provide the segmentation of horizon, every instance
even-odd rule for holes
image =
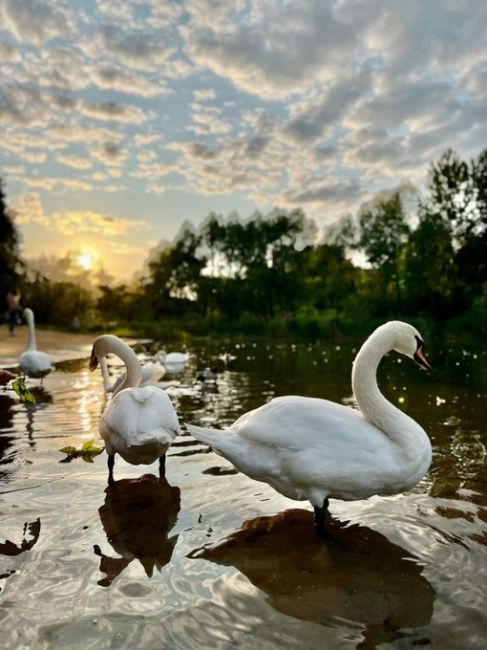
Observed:
[[[301,208],[322,230],[378,193],[406,181],[423,188],[429,164],[450,146],[466,158],[477,156],[486,143],[485,25],[487,5],[473,1],[396,4],[385,2],[326,2],[308,0],[296,6],[281,2],[237,2],[230,11],[204,0],[183,3],[127,2],[122,6],[109,0],[85,0],[75,6],[58,1],[6,0],[0,4],[0,50],[4,83],[0,95],[0,175],[5,182],[7,205],[15,211],[25,258],[73,253],[82,269],[95,269],[100,262],[117,283],[130,280],[161,240],[172,241],[186,220],[198,227],[212,211],[225,216],[235,211],[245,220],[253,213]]]

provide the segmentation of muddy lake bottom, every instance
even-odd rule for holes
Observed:
[[[381,364],[378,381],[385,395],[424,427],[433,442],[433,463],[426,477],[410,492],[388,498],[378,497],[350,503],[330,501],[335,543],[315,539],[310,504],[286,499],[267,486],[236,472],[229,463],[184,432],[167,453],[166,478],[158,480],[158,466],[130,466],[117,456],[114,483],[108,487],[105,452],[88,463],[79,458],[67,462],[60,448],[98,438],[98,419],[106,404],[100,373],[88,371],[89,345],[55,355],[55,370],[42,382],[28,380],[38,402],[35,406],[20,403],[12,393],[0,392],[0,646],[5,649],[226,648],[392,648],[483,649],[487,647],[487,519],[486,350],[445,348],[440,341],[427,343],[434,372],[428,377],[406,359],[392,353]],[[177,383],[168,390],[181,421],[218,428],[230,425],[237,417],[279,395],[296,394],[325,398],[351,405],[350,368],[357,346],[324,342],[295,344],[231,339],[191,343],[191,361],[183,372],[164,377]],[[218,367],[218,385],[205,386],[195,380],[199,369]],[[138,344],[136,349],[142,362],[150,358],[158,344]],[[122,369],[114,358],[109,368],[116,377]],[[235,357],[229,362],[220,358],[225,352]]]

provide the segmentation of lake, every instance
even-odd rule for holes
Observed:
[[[391,353],[379,368],[379,384],[387,397],[420,423],[432,438],[433,463],[426,477],[411,492],[388,498],[378,497],[350,503],[330,501],[336,543],[320,541],[314,537],[310,504],[284,499],[265,484],[250,480],[185,432],[168,451],[166,480],[157,480],[157,465],[132,467],[117,456],[113,484],[108,488],[105,452],[88,464],[78,457],[67,463],[60,447],[81,444],[96,436],[99,417],[106,403],[99,372],[88,372],[88,346],[78,358],[61,358],[41,387],[32,379],[37,405],[20,404],[14,396],[0,391],[0,645],[4,648],[213,648],[403,648],[474,649],[487,647],[487,567],[486,350],[448,346],[440,341],[427,341],[432,373],[428,376],[407,359]],[[190,343],[191,362],[182,374],[165,376],[180,383],[168,389],[181,421],[219,428],[230,424],[241,414],[279,395],[296,394],[325,398],[351,405],[350,365],[360,343],[329,342],[301,343],[223,339]],[[196,382],[197,371],[211,365],[219,368],[217,389]],[[146,361],[159,345],[140,343],[135,350]],[[226,364],[218,357],[226,352],[236,357]],[[111,371],[116,375],[121,369],[112,361]]]

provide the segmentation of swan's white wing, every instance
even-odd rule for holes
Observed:
[[[167,354],[164,360],[164,365],[175,365],[184,364],[188,362],[188,354],[184,353],[176,352],[172,352]]]
[[[347,439],[352,439],[353,444],[357,444],[357,438],[362,435],[364,444],[381,441],[384,435],[375,427],[365,420],[359,412],[351,408],[327,400],[297,396],[287,396],[276,398],[264,405],[243,415],[230,427],[249,441],[296,451],[312,447],[327,445],[327,441],[332,439],[334,444],[345,443]]]
[[[174,438],[180,431],[177,415],[169,398],[164,391],[151,386],[125,389],[116,394],[100,420],[100,433],[106,443],[108,454],[119,453],[130,462],[151,462],[164,453]]]

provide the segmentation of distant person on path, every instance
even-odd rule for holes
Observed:
[[[21,294],[20,290],[16,288],[12,288],[7,292],[6,297],[8,312],[8,321],[10,336],[14,336],[14,331],[19,317],[20,311],[20,304]]]

